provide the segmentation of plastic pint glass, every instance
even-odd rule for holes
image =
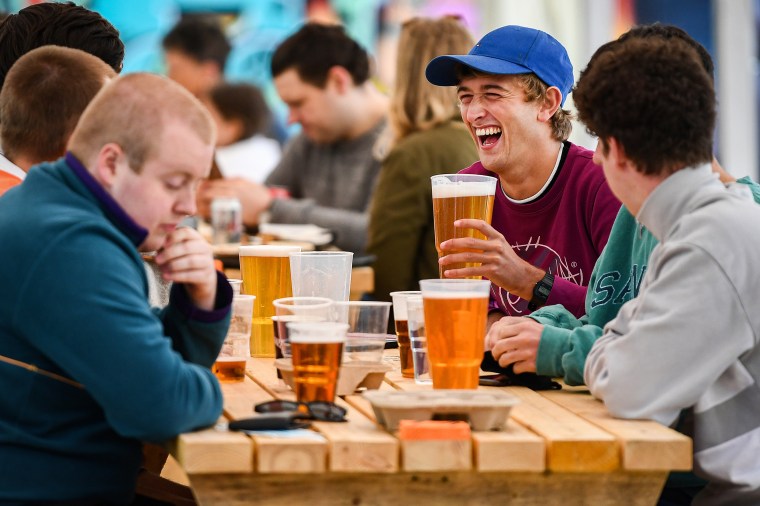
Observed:
[[[421,291],[397,291],[390,293],[393,303],[394,316],[402,376],[411,378],[414,377],[414,369],[408,324],[407,307],[407,298],[414,296],[420,297]]]
[[[484,280],[449,279],[419,281],[423,299],[425,325],[427,336],[428,355],[434,389],[474,389],[478,387],[479,367],[483,357],[490,287],[490,281]]]
[[[325,401],[334,402],[338,377],[348,324],[333,322],[296,322],[287,324],[291,347],[294,383],[297,400],[301,402]]]
[[[444,241],[455,238],[471,237],[485,239],[484,235],[475,230],[467,228],[454,228],[454,220],[467,218],[479,219],[491,224],[497,178],[488,176],[471,174],[445,174],[431,176],[435,241],[439,258],[443,256],[439,245]],[[479,263],[457,263],[448,265],[445,270],[479,266]],[[443,278],[443,265],[439,269],[439,276]]]
[[[274,357],[274,337],[272,317],[275,313],[273,303],[274,299],[292,296],[289,253],[300,251],[300,246],[260,245],[239,247],[241,273],[243,280],[242,293],[256,296],[253,312],[253,317],[251,335],[251,356],[256,357]]]

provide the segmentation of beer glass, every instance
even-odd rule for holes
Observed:
[[[407,310],[407,299],[412,296],[420,296],[421,291],[399,291],[390,293],[392,298],[396,333],[398,342],[399,355],[402,375],[404,377],[414,377],[414,371],[412,354],[410,344]]]
[[[485,239],[484,235],[478,231],[468,228],[454,228],[454,221],[461,219],[479,219],[491,223],[497,179],[489,176],[470,174],[444,174],[431,177],[435,242],[439,258],[444,256],[439,244],[449,239],[469,237]],[[444,270],[479,266],[481,263],[456,263],[445,266],[439,266],[439,275],[442,279]],[[447,254],[468,251],[480,251],[469,249],[448,251]],[[472,278],[479,279],[479,275]]]
[[[212,368],[214,373],[220,381],[231,382],[243,381],[245,373],[246,360],[250,355],[250,339],[253,308],[255,297],[251,295],[238,295],[233,298],[230,325],[220,352]]]
[[[253,319],[251,335],[251,355],[255,357],[274,357],[274,339],[273,324],[271,318],[274,314],[273,300],[291,296],[291,279],[289,253],[300,251],[300,246],[270,245],[252,245],[239,248],[241,273],[243,281],[242,293],[256,296],[253,314]]]
[[[427,334],[428,356],[430,363],[434,389],[477,389],[479,375],[479,367],[483,357],[490,286],[489,280],[445,279],[419,281],[423,299],[425,329]]]
[[[297,400],[303,402],[323,401],[334,402],[338,377],[348,324],[333,322],[294,322],[286,324],[291,344],[294,383]]]
[[[324,297],[337,301],[345,301],[349,299],[353,253],[340,251],[297,252],[290,255],[290,265],[292,276],[292,287],[294,296],[309,296]]]
[[[415,383],[420,384],[431,384],[430,369],[427,353],[427,340],[425,328],[423,301],[422,296],[409,296],[406,301],[408,321],[408,328],[413,364],[413,370]]]
[[[242,279],[232,279],[228,278],[227,282],[231,285],[233,292],[233,296],[236,296],[241,294]]]
[[[331,299],[320,297],[289,297],[274,300],[275,316],[272,316],[275,345],[275,358],[291,358],[287,327],[286,323],[299,322],[307,322],[330,321],[330,310],[333,304]],[[278,378],[280,371],[278,369]]]
[[[381,362],[385,343],[388,338],[387,329],[391,303],[379,301],[336,301],[332,307],[333,316],[331,320],[348,324],[347,336],[344,348],[344,361],[349,362]]]

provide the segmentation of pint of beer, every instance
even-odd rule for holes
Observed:
[[[490,280],[441,279],[420,281],[423,300],[425,325],[429,359],[434,389],[477,389],[480,363],[483,357],[486,328]]]
[[[231,382],[244,381],[246,362],[250,354],[250,340],[253,306],[255,297],[250,295],[237,295],[233,299],[230,325],[222,347],[214,364],[212,370],[220,381]]]
[[[398,291],[390,293],[393,303],[393,308],[395,324],[395,329],[397,337],[401,370],[402,376],[409,378],[414,377],[414,369],[408,324],[407,307],[406,301],[410,297],[415,296],[420,297],[421,291]]]
[[[274,357],[274,341],[273,324],[271,318],[274,314],[273,300],[292,295],[289,253],[300,251],[300,246],[260,245],[241,246],[239,251],[241,272],[243,280],[242,293],[256,296],[253,313],[253,320],[250,341],[251,355],[255,357]]]
[[[274,322],[275,358],[291,358],[290,346],[286,324],[301,321],[329,321],[333,303],[331,299],[320,297],[288,297],[274,300],[275,314],[272,318]],[[280,373],[278,368],[278,378]]]
[[[301,402],[325,401],[334,402],[338,377],[348,325],[343,323],[331,322],[296,322],[287,324],[291,348],[295,389],[297,400]]]
[[[471,237],[485,239],[484,235],[472,229],[454,227],[454,220],[468,218],[482,220],[490,224],[492,216],[497,179],[491,176],[468,174],[447,174],[431,176],[435,241],[439,257],[444,256],[439,246],[444,241],[455,238]],[[447,265],[445,269],[456,269],[479,266],[479,263],[458,263]],[[440,266],[438,275],[443,278],[444,267]],[[463,251],[477,251],[475,250],[459,250]]]

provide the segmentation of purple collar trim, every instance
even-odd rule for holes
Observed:
[[[138,246],[144,242],[148,235],[148,230],[138,225],[92,176],[80,161],[70,152],[66,152],[65,157],[66,162],[75,174],[101,205],[114,224],[132,241],[135,246]]]

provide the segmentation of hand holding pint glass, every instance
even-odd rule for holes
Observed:
[[[490,287],[490,281],[484,280],[444,279],[420,280],[424,311],[425,330],[427,334],[428,355],[434,389],[476,389],[478,385],[480,364],[483,357]]]
[[[442,242],[451,239],[467,237],[474,237],[480,239],[485,239],[485,235],[474,229],[454,227],[454,221],[461,219],[478,219],[490,224],[492,217],[497,179],[489,176],[470,174],[443,174],[431,177],[435,241],[439,259],[452,251],[444,253],[440,246]],[[464,263],[448,264],[445,269],[455,269],[478,266],[481,264]],[[439,265],[439,277],[444,278],[444,267]]]

